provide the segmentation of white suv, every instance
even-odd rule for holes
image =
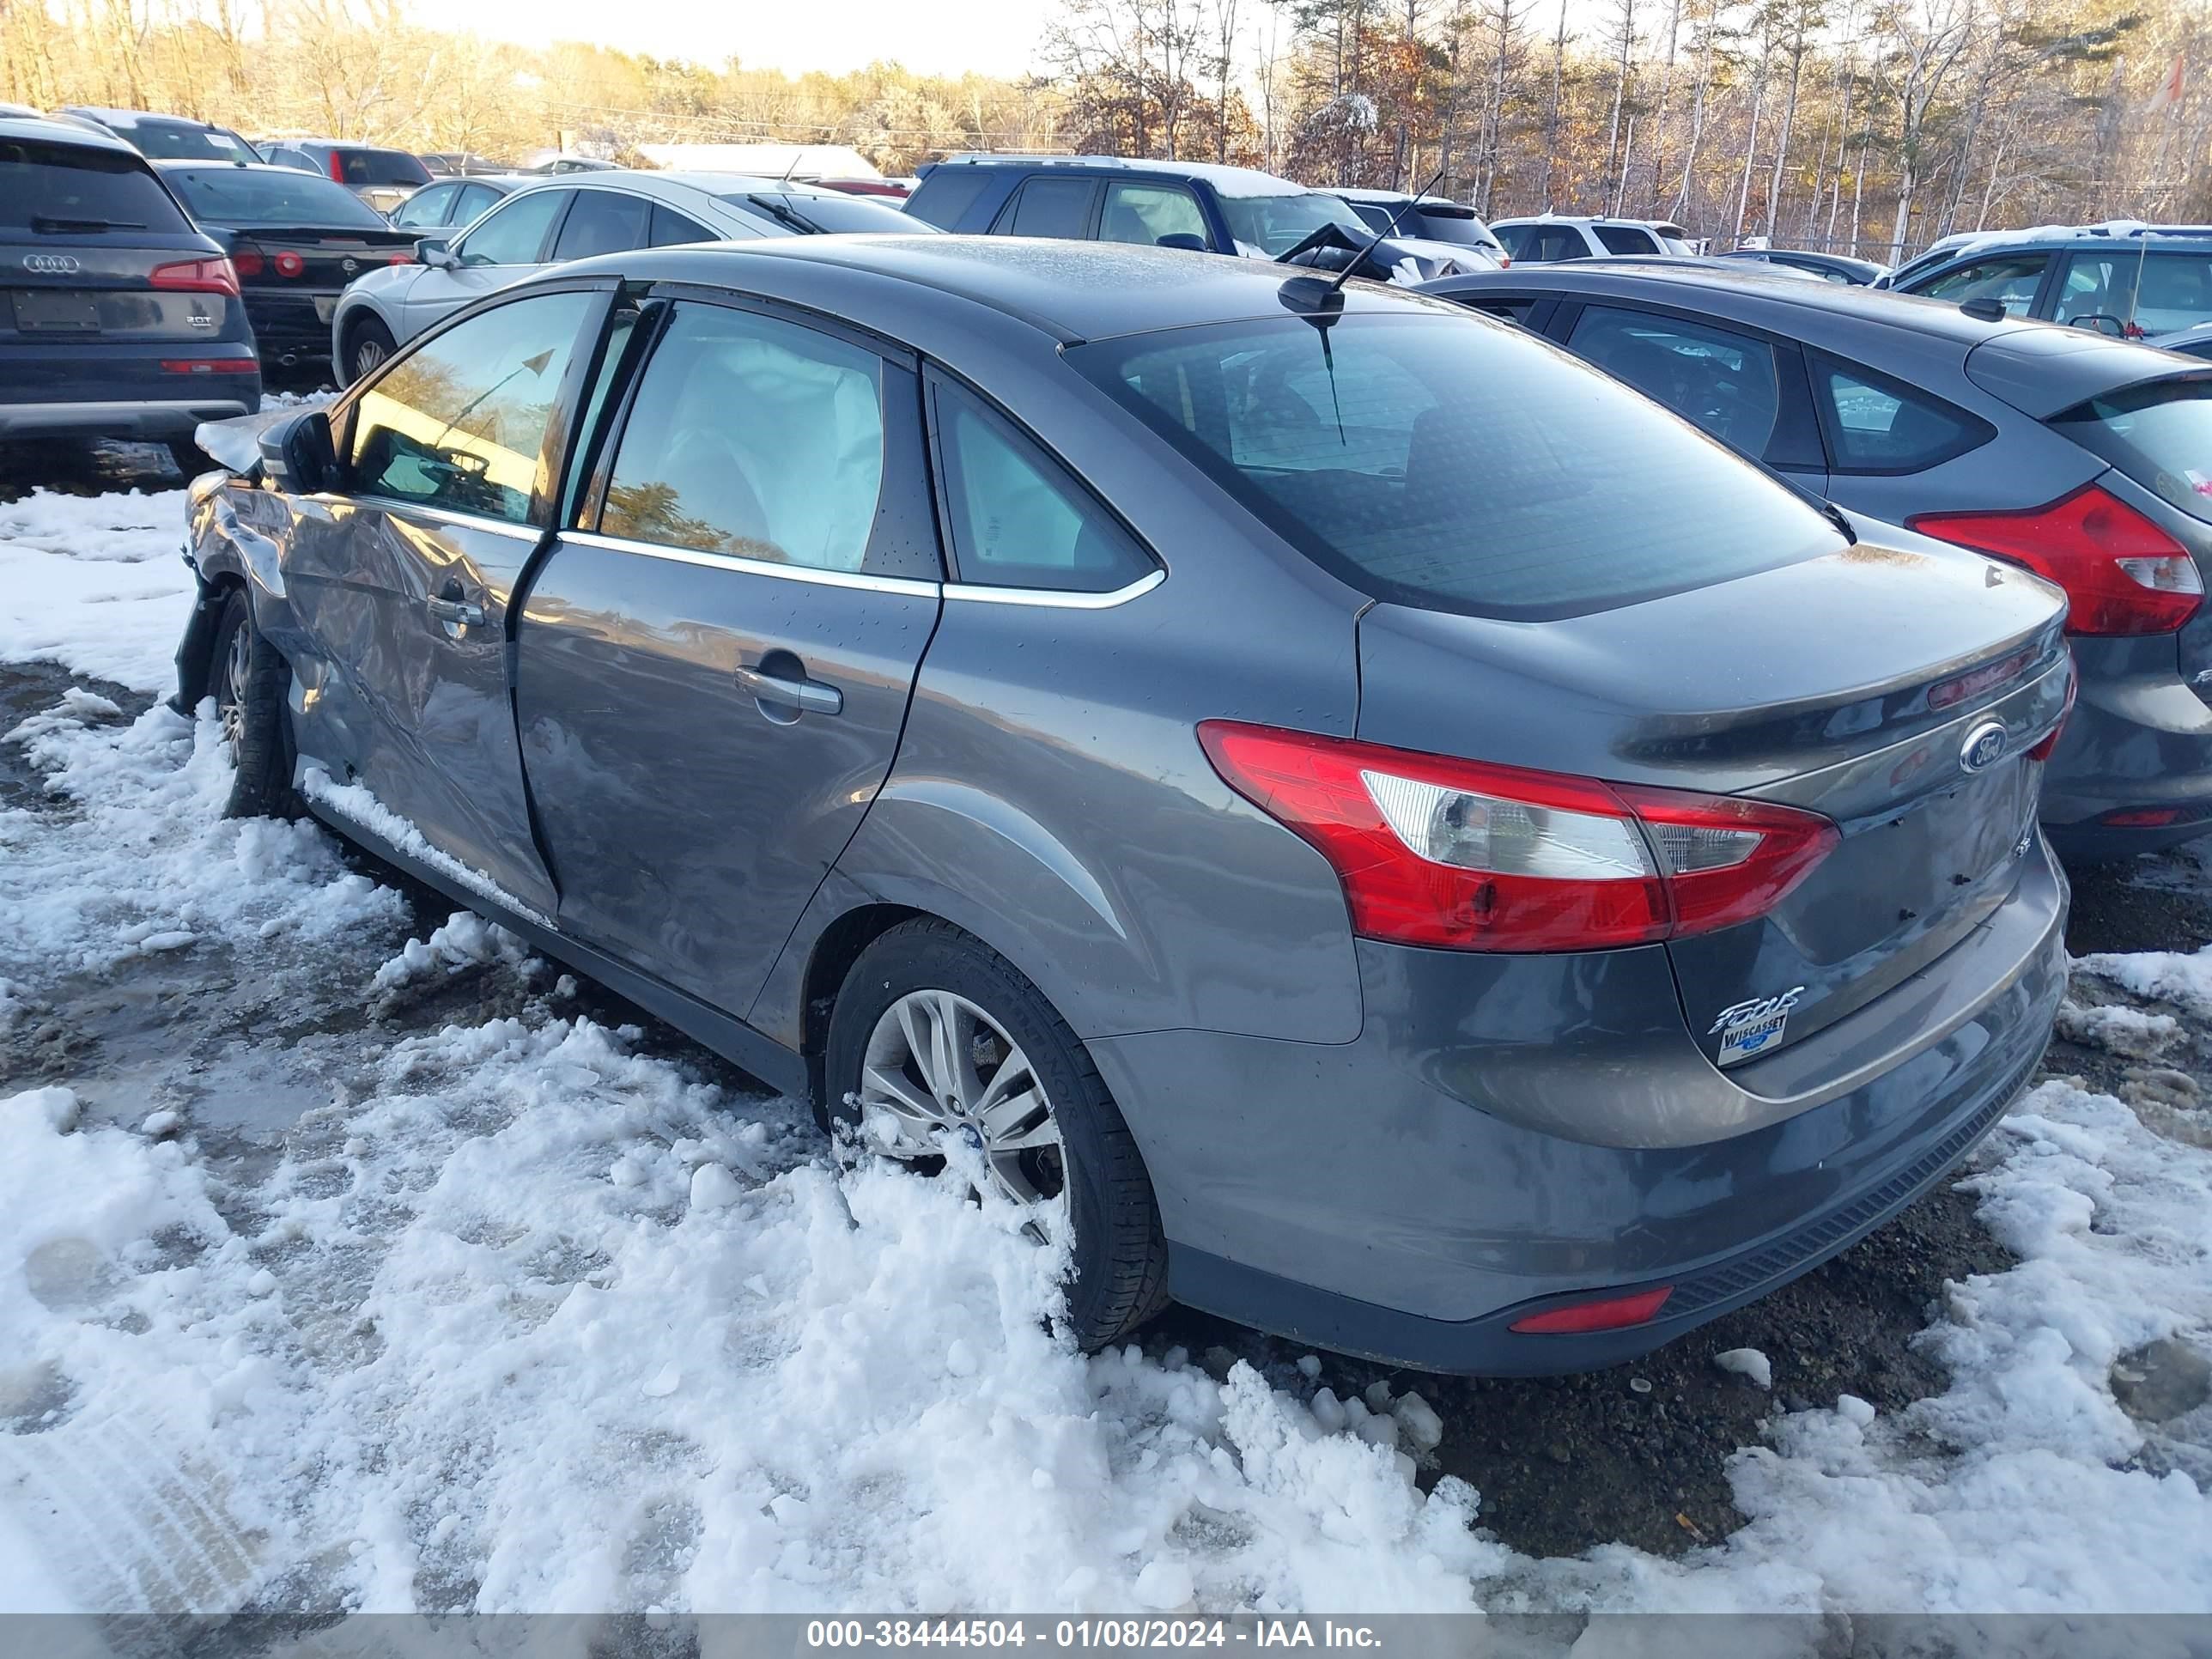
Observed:
[[[1595,217],[1545,216],[1495,221],[1490,227],[1516,263],[1542,263],[1615,255],[1694,256],[1699,250],[1686,231],[1672,222]]]

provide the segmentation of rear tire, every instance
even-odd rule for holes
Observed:
[[[362,318],[349,328],[343,368],[345,385],[350,386],[374,370],[391,357],[396,349],[396,340],[387,327],[374,316]]]
[[[1073,1277],[1066,1288],[1071,1332],[1086,1352],[1115,1341],[1165,1307],[1167,1254],[1155,1197],[1136,1145],[1090,1057],[1071,1029],[1034,985],[1003,958],[948,921],[922,917],[890,929],[865,949],[848,973],[833,1007],[826,1056],[824,1121],[858,1122],[863,1114],[854,1100],[884,1100],[883,1077],[889,1057],[908,1052],[896,1041],[902,1004],[959,1007],[970,1021],[969,1058],[998,1072],[1024,1064],[1044,1114],[1018,1141],[1038,1150],[1007,1155],[969,1130],[994,1170],[1002,1158],[1036,1160],[993,1182],[1010,1197],[1051,1206],[1072,1224]],[[925,1104],[929,1097],[926,1068],[908,1067],[911,1093]]]
[[[242,586],[227,588],[214,637],[204,695],[213,698],[234,767],[234,784],[224,816],[298,817],[303,809],[291,786],[294,755],[288,714],[289,665],[254,626],[249,599]]]

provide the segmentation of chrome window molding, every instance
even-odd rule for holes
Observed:
[[[741,556],[672,547],[593,532],[570,530],[559,532],[565,542],[714,569],[864,591],[935,598],[944,590],[938,580],[882,575],[750,558]]]
[[[1112,609],[1152,591],[1167,579],[1165,571],[1157,567],[1140,578],[1117,589],[1103,592],[1000,586],[961,582],[946,583],[942,590],[946,599],[975,602],[1085,611]]]

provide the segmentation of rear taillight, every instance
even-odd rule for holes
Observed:
[[[342,161],[338,155],[333,151],[330,155],[326,162],[326,169],[329,177],[332,181],[345,184]]]
[[[155,267],[149,275],[150,285],[156,289],[219,293],[235,297],[240,294],[238,273],[228,257],[168,263]]]
[[[393,266],[401,266],[416,263],[412,252],[402,252],[392,254],[387,260],[388,264]]]
[[[234,242],[229,257],[235,274],[240,280],[261,276],[267,266],[264,256],[256,245],[246,242]]]
[[[2204,589],[2194,560],[2185,547],[2143,515],[2094,483],[2041,507],[2021,511],[1923,514],[1906,520],[1917,531],[2017,562],[2063,587],[2070,600],[2068,632],[2085,635],[2138,635],[2172,632],[2196,613]]]
[[[298,252],[285,249],[276,254],[271,263],[278,276],[288,278],[297,278],[305,270],[305,260]]]
[[[1231,787],[1321,850],[1341,880],[1357,933],[1392,942],[1463,950],[1519,952],[1576,951],[1644,943],[1720,928],[1765,913],[1796,885],[1840,837],[1833,823],[1818,815],[1758,801],[1635,786],[1440,757],[1329,737],[1224,721],[1205,721],[1198,734],[1215,768]]]
[[[186,374],[235,374],[244,373],[252,366],[246,360],[234,358],[177,358],[160,360],[160,368],[163,373]]]

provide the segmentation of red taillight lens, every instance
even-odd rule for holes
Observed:
[[[1577,1334],[1623,1328],[1644,1323],[1654,1317],[1671,1295],[1671,1285],[1653,1290],[1559,1307],[1528,1316],[1510,1324],[1510,1330],[1522,1334]]]
[[[221,293],[235,298],[240,294],[238,274],[230,259],[224,258],[168,263],[155,268],[149,277],[151,286],[156,289]]]
[[[161,372],[185,374],[239,374],[246,372],[252,365],[246,360],[229,358],[182,358],[160,360]]]
[[[2175,631],[2195,613],[2202,602],[2203,586],[2195,562],[2187,550],[2146,517],[2094,483],[2042,507],[2025,511],[1923,514],[1906,520],[1911,529],[2022,564],[2065,589],[2070,602],[2068,632],[2087,635],[2141,635]]]
[[[2027,751],[2027,760],[2039,763],[2047,761],[2056,749],[2075,704],[2079,686],[2078,676],[2069,676],[2066,688],[2064,701],[2057,720],[2045,735]]]
[[[1230,786],[1323,853],[1341,880],[1357,933],[1394,942],[1455,949],[1522,952],[1601,949],[1713,930],[1759,914],[1781,899],[1839,838],[1835,825],[1813,813],[1731,798],[1604,783],[1595,780],[1455,759],[1314,734],[1224,721],[1203,722],[1198,735],[1215,768]]]
[[[301,275],[305,268],[305,260],[298,252],[285,250],[276,254],[272,262],[277,275],[288,278],[295,278]]]
[[[266,262],[260,250],[250,244],[234,244],[230,257],[234,273],[241,279],[261,276],[266,268]]]
[[[396,252],[389,257],[387,264],[393,266],[400,266],[415,263],[414,257],[410,252]]]
[[[345,181],[341,159],[334,151],[330,156],[326,163],[328,175],[331,180],[343,185]]]

